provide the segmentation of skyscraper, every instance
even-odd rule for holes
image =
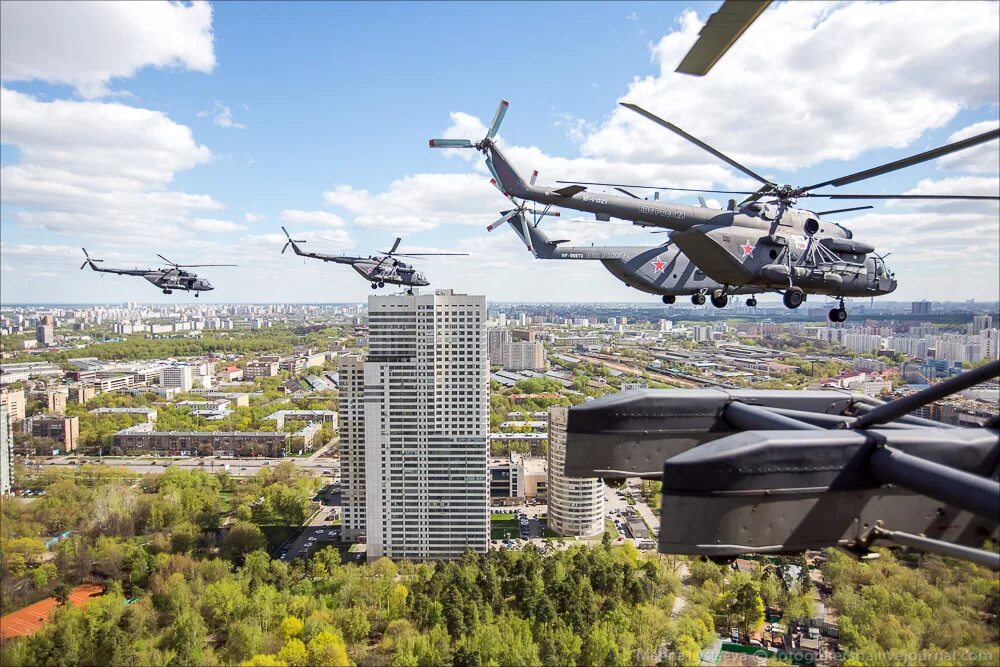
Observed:
[[[560,535],[587,537],[601,534],[604,530],[604,485],[601,479],[568,477],[565,473],[565,462],[567,438],[566,429],[569,408],[563,406],[554,406],[549,409],[548,480],[547,494],[548,502],[547,526]]]
[[[13,440],[13,430],[7,406],[0,404],[0,495],[10,494],[12,489]]]
[[[378,296],[369,297],[369,354],[367,359],[347,358],[340,364],[342,437],[348,434],[341,451],[345,501],[344,537],[365,538],[369,559],[384,557],[419,560],[459,557],[468,549],[485,553],[488,543],[488,492],[487,469],[489,411],[485,297],[455,294],[450,290],[437,290],[434,294]]]

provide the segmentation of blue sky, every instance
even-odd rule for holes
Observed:
[[[511,158],[525,173],[539,167],[542,181],[587,177],[711,188],[747,186],[743,177],[617,105],[618,100],[635,100],[771,178],[795,184],[811,183],[947,143],[958,132],[997,123],[999,40],[996,3],[774,4],[707,78],[694,80],[671,72],[717,3],[234,3],[95,7],[41,2],[27,10],[4,3],[1,216],[3,302],[171,300],[140,280],[76,273],[80,245],[116,264],[145,266],[159,252],[182,262],[233,261],[240,267],[204,273],[218,286],[209,301],[343,301],[363,299],[369,287],[347,269],[279,256],[281,223],[308,237],[314,250],[386,248],[398,232],[410,249],[462,250],[472,256],[423,264],[434,285],[480,292],[495,300],[648,300],[619,284],[597,264],[534,261],[511,234],[483,230],[504,205],[478,160],[427,149],[427,138],[489,122],[501,96],[512,102],[500,134]],[[874,211],[839,218],[888,252],[901,281],[898,298],[997,298],[998,213],[995,204],[878,206]],[[854,191],[997,193],[997,143],[985,150],[887,175],[856,186]],[[654,244],[660,240],[627,225],[562,220],[551,228],[576,242]],[[934,278],[946,272],[959,277],[964,295]]]

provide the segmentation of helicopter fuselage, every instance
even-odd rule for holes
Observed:
[[[422,287],[430,284],[423,272],[415,270],[411,265],[401,262],[394,264],[392,260],[384,261],[369,258],[356,260],[352,264],[352,268],[359,274],[374,284],[383,283],[411,287]]]

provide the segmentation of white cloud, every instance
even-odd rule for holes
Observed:
[[[941,157],[937,164],[938,168],[972,173],[995,174],[1000,171],[1000,141],[994,140],[975,147]],[[998,123],[995,119],[972,124],[952,134],[948,139],[948,144],[996,129]]]
[[[35,2],[0,2],[0,76],[5,81],[22,81],[35,80],[71,85],[84,97],[92,98],[109,94],[108,85],[112,79],[130,77],[143,67],[184,68],[201,72],[212,72],[216,62],[213,45],[212,7],[200,0],[193,3],[138,1],[95,2],[59,1]]]
[[[659,74],[634,80],[620,100],[635,103],[670,121],[751,168],[797,169],[827,160],[850,160],[875,147],[906,148],[929,130],[944,126],[963,108],[998,103],[997,92],[1000,81],[1000,43],[996,38],[998,3],[846,3],[792,2],[772,5],[704,78],[691,77],[673,72],[703,26],[692,11],[683,16],[679,30],[668,33],[652,48],[652,58],[660,67]],[[626,108],[615,108],[601,129],[583,143],[582,154],[632,162],[703,162],[707,154]],[[865,39],[846,39],[850,36],[865,35]]]
[[[227,106],[218,101],[215,101],[212,109],[198,112],[196,117],[211,117],[214,125],[224,128],[242,129],[246,129],[245,125],[235,121],[232,116],[231,109]]]
[[[335,228],[345,226],[344,220],[335,214],[323,211],[309,211],[290,209],[286,209],[281,212],[280,217],[283,222],[294,224],[312,224]]]
[[[264,215],[247,212],[244,216],[244,221],[251,224],[259,222],[265,219]]]
[[[189,128],[174,122],[161,112],[127,106],[116,102],[41,101],[19,92],[0,88],[3,121],[0,125],[0,141],[18,147],[18,162],[0,168],[0,202],[19,205],[15,218],[21,226],[41,228],[59,232],[97,235],[128,234],[132,243],[147,239],[161,242],[176,232],[192,212],[219,209],[221,204],[208,195],[187,193],[169,189],[176,173],[211,161],[212,151],[196,142]]]
[[[186,222],[188,227],[197,232],[215,234],[246,230],[248,228],[244,225],[222,220],[206,218],[196,218]]]

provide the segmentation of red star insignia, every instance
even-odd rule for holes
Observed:
[[[743,258],[752,257],[752,253],[755,247],[750,244],[749,239],[741,248],[743,254]]]
[[[655,272],[664,272],[665,264],[658,256],[652,264]]]

